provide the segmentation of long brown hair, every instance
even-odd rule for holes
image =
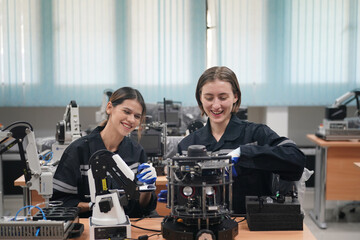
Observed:
[[[232,70],[227,67],[223,66],[214,66],[204,71],[204,72],[200,77],[197,84],[196,91],[195,96],[196,94],[196,99],[202,115],[206,114],[205,113],[201,100],[201,96],[202,88],[206,83],[214,81],[217,79],[221,81],[229,82],[231,84],[232,88],[233,94],[238,97],[238,100],[233,104],[232,113],[236,113],[238,110],[240,106],[241,102],[241,92],[239,84],[237,78],[235,74]]]

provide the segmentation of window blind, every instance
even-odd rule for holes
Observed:
[[[329,105],[338,97],[348,91],[358,87],[360,82],[359,67],[359,61],[360,53],[358,45],[360,41],[358,28],[359,24],[359,1],[345,0],[341,1],[329,0],[224,0],[212,4],[216,9],[212,11],[217,23],[215,27],[218,47],[216,60],[211,60],[218,65],[224,65],[232,68],[238,77],[243,96],[243,104],[249,106],[286,106]]]
[[[100,106],[104,89],[115,89],[125,86],[131,86],[139,89],[148,103],[160,102],[164,98],[180,101],[185,105],[195,105],[194,93],[197,79],[205,68],[206,56],[206,0],[197,1],[185,0],[124,0],[120,1],[112,0],[98,1],[94,0],[10,1],[0,0],[1,11],[0,22],[0,78],[1,89],[0,106],[65,106],[73,99],[81,106]]]

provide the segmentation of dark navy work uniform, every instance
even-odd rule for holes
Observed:
[[[185,137],[178,145],[178,152],[184,155],[190,145],[204,145],[209,152],[221,155],[225,155],[236,148],[240,147],[241,153],[239,160],[235,167],[238,176],[234,177],[233,192],[233,208],[234,212],[240,214],[245,213],[245,196],[268,196],[272,194],[272,185],[273,173],[279,174],[281,179],[291,181],[296,181],[301,178],[305,164],[305,156],[301,150],[299,150],[294,142],[285,137],[281,137],[267,126],[263,124],[258,124],[245,121],[239,119],[233,114],[221,139],[217,142],[211,132],[210,121],[202,128]]]
[[[100,134],[104,127],[97,127],[88,135],[76,140],[67,147],[62,156],[53,179],[53,186],[54,190],[52,200],[58,200],[62,201],[64,206],[69,207],[73,207],[77,206],[79,202],[90,202],[90,195],[88,178],[89,160],[92,154],[101,149],[106,149],[101,137]],[[137,172],[137,167],[142,163],[146,162],[147,158],[144,149],[135,141],[125,136],[118,148],[117,152],[120,156],[135,173]],[[141,208],[138,201],[130,201],[128,205],[124,207],[125,213],[131,217],[141,217],[148,214],[156,208],[157,199],[155,193],[153,193],[149,205],[145,208]],[[114,188],[110,181],[109,188]],[[89,217],[92,213],[88,213]],[[85,213],[83,217],[87,216]]]

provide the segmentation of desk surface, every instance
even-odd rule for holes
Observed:
[[[26,184],[25,185],[25,180],[24,175],[22,175],[14,181],[14,186],[25,186]]]
[[[24,186],[26,185],[25,183],[25,179],[23,174],[22,176],[21,176],[14,181],[14,186]],[[156,185],[163,186],[161,185],[166,185],[167,181],[166,176],[158,176],[158,177],[156,181]]]
[[[360,168],[360,162],[354,162],[355,165]]]
[[[290,239],[292,240],[303,239],[309,240],[316,239],[304,223],[304,231],[249,231],[246,221],[243,222],[239,223],[239,232],[235,239],[253,239],[282,240],[286,240]],[[147,218],[136,222],[132,222],[133,225],[146,228],[151,229],[161,230],[161,223],[164,218]],[[74,238],[77,240],[87,240],[90,238],[89,227],[89,220],[85,218],[81,218],[79,222],[84,224],[84,233],[78,238]],[[157,232],[150,232],[136,228],[132,227],[132,238],[136,238],[139,236],[147,234],[150,235]],[[151,237],[151,239],[163,239],[161,235]],[[238,221],[242,219],[240,217]]]
[[[164,186],[168,183],[167,182],[166,176],[158,176],[156,180],[156,185],[159,186]]]
[[[360,146],[360,142],[358,141],[347,140],[341,141],[327,141],[320,138],[319,138],[313,134],[307,134],[307,138],[318,145],[324,147],[358,147]]]
[[[304,231],[249,231],[246,221],[239,223],[239,233],[235,239],[263,239],[286,240],[290,239],[294,240],[299,239],[305,239],[307,240],[316,239],[306,225],[304,225]],[[137,226],[144,227],[151,229],[161,230],[161,223],[164,218],[150,218],[148,219],[144,219],[137,222],[133,222],[132,224]],[[81,237],[74,239],[81,240],[87,240],[90,238],[89,231],[89,220],[85,218],[81,218],[80,222],[84,224],[84,231]],[[141,235],[149,234],[153,234],[156,232],[149,232],[132,227],[132,238],[135,238]],[[156,182],[157,186],[162,186],[167,183],[166,176],[159,176]],[[24,176],[21,176],[16,180],[14,185],[21,186],[25,186]],[[161,235],[157,236],[151,237],[151,239],[163,239]],[[242,219],[240,217],[238,221]]]

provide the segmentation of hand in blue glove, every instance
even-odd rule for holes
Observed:
[[[238,148],[234,150],[227,154],[227,156],[231,156],[231,160],[233,165],[232,167],[232,171],[233,177],[237,177],[238,176],[235,168],[235,165],[239,160],[241,153],[240,147],[238,147]]]
[[[152,164],[142,163],[138,168],[138,174],[136,175],[138,180],[141,182],[148,184],[152,184],[156,182],[157,176],[156,171]]]
[[[168,191],[166,188],[165,190],[161,190],[159,194],[158,195],[158,202],[167,203],[167,199]]]

